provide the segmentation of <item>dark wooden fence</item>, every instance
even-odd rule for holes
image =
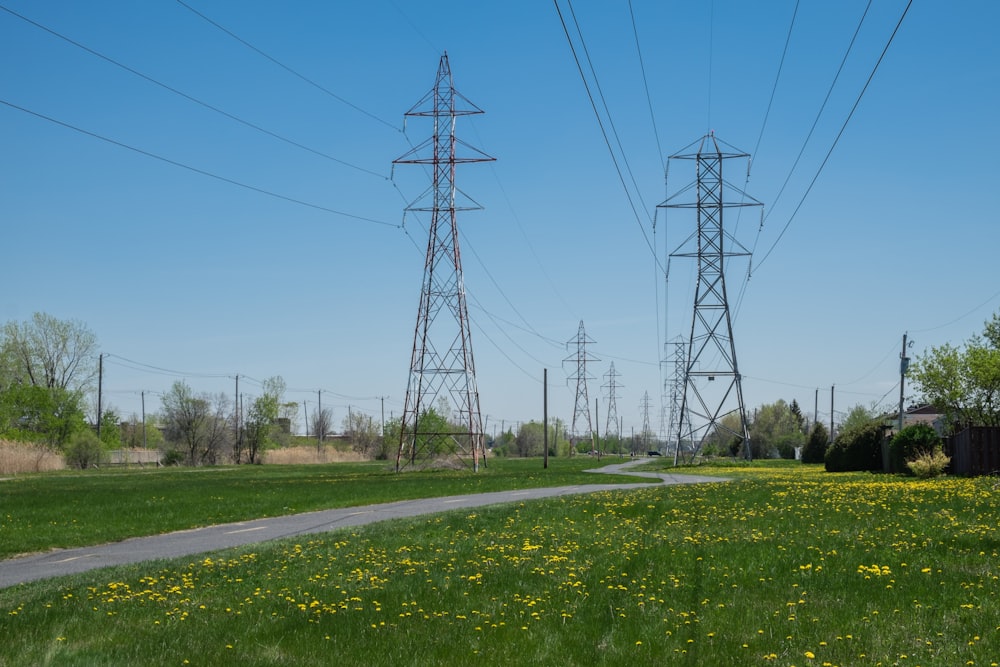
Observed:
[[[1000,427],[970,427],[946,439],[946,453],[951,457],[950,474],[970,476],[996,474],[1000,474]]]

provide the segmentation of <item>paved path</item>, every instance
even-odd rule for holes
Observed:
[[[374,505],[326,510],[217,525],[147,537],[133,538],[110,544],[79,548],[56,550],[45,553],[0,561],[0,589],[35,580],[78,573],[109,566],[131,564],[151,560],[176,558],[271,540],[367,524],[390,519],[430,514],[456,509],[591,492],[639,488],[637,484],[614,483],[527,489],[410,500]],[[716,477],[647,472],[630,472],[625,469],[647,459],[637,459],[588,471],[597,473],[622,474],[657,480],[664,484],[683,484],[726,481]]]

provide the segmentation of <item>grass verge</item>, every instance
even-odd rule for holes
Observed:
[[[565,497],[381,524],[165,563],[151,563],[0,590],[0,664],[119,665],[364,665],[608,665],[664,663],[690,665],[996,665],[1000,633],[1000,503],[990,480],[948,478],[929,481],[861,474],[825,474],[818,467],[774,468],[762,463],[733,483],[666,487]]]
[[[552,460],[546,470],[539,459],[494,459],[476,474],[466,470],[393,473],[385,462],[343,463],[328,465],[279,465],[77,471],[20,476],[0,481],[0,558],[58,548],[85,546],[201,526],[324,509],[364,505],[410,499],[502,490],[618,481],[637,482],[636,478],[589,474],[582,471],[598,464],[587,456]]]

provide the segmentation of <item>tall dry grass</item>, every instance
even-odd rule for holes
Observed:
[[[263,454],[263,464],[314,464],[348,462],[359,462],[367,460],[355,451],[343,451],[328,447],[318,448],[309,446],[297,446],[268,450]]]
[[[8,475],[22,473],[47,471],[64,469],[66,466],[62,455],[43,446],[32,443],[28,443],[0,440],[0,475]]]

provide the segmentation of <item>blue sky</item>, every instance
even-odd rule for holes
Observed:
[[[867,4],[864,0],[824,3],[661,2],[577,1],[572,6],[617,135],[616,159],[632,173],[626,197],[553,3],[538,0],[489,3],[385,0],[289,3],[184,1],[196,10],[299,75],[274,63],[177,2],[2,2],[0,14],[0,177],[4,260],[0,266],[0,321],[25,320],[36,310],[87,323],[107,355],[105,399],[125,414],[138,411],[143,390],[149,411],[175,379],[185,379],[195,390],[233,393],[236,373],[250,395],[267,376],[282,375],[293,399],[314,406],[319,388],[338,425],[349,409],[399,416],[403,404],[426,244],[426,219],[403,215],[403,207],[428,187],[428,175],[417,167],[390,164],[430,134],[430,125],[402,115],[431,88],[441,52],[448,51],[457,90],[487,113],[458,123],[458,135],[498,160],[459,168],[457,184],[485,208],[459,217],[479,388],[487,429],[541,417],[542,369],[549,368],[549,415],[571,421],[575,392],[565,360],[581,319],[594,342],[589,393],[606,415],[605,375],[614,361],[625,430],[641,428],[640,400],[649,391],[652,428],[658,429],[663,345],[690,328],[696,263],[674,258],[666,285],[649,245],[661,261],[694,227],[688,219],[654,217],[654,206],[694,177],[675,163],[665,184],[663,159],[710,131],[754,157],[729,172],[733,182],[764,203],[765,223],[758,235],[759,215],[727,216],[727,228],[756,255],[745,291],[746,263],[732,262],[728,282],[747,407],[796,398],[810,416],[818,388],[820,420],[829,421],[831,385],[836,385],[836,412],[898,399],[898,355],[904,331],[915,341],[913,352],[969,338],[1000,305],[995,277],[997,112],[1000,87],[1000,5],[994,2],[914,3],[813,188],[805,195],[905,8],[905,0],[873,1],[849,57],[784,192],[778,199]],[[48,29],[162,84],[158,86],[39,27]],[[35,113],[162,158],[157,159],[42,118]],[[242,124],[172,92],[166,86],[246,121]],[[774,86],[794,11],[787,55]],[[564,17],[573,29],[569,4],[559,1]]]

